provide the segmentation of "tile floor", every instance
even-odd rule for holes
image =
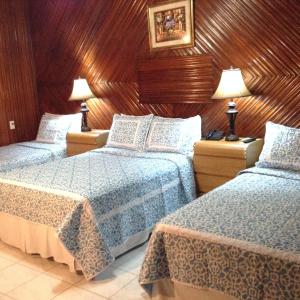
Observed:
[[[15,248],[8,246],[0,241],[0,300],[7,300],[11,299],[24,300],[46,300],[50,299],[61,300],[103,300],[107,299],[114,300],[149,300],[150,298],[138,284],[138,273],[145,252],[146,244],[135,249],[117,259],[112,266],[92,281],[86,281],[82,275],[71,273],[65,265],[57,263],[53,261],[41,258],[37,255],[27,255]]]

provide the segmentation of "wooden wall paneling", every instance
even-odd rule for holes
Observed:
[[[137,99],[136,80],[131,79],[136,76],[136,68],[135,57],[138,53],[140,36],[135,34],[136,24],[139,20],[133,14],[141,10],[141,1],[96,1],[89,0],[89,5],[86,5],[86,1],[46,1],[42,4],[35,1],[31,1],[31,23],[35,62],[37,67],[38,92],[42,110],[50,110],[57,113],[79,111],[79,103],[74,104],[66,101],[71,91],[73,79],[79,76],[86,78],[93,91],[101,100],[89,103],[94,108],[97,104],[97,109],[89,114],[89,122],[99,128],[108,128],[111,123],[112,115],[119,111],[116,107],[121,108],[122,112],[136,114],[140,113],[140,107],[132,103],[132,99]],[[51,28],[44,22],[46,15],[51,21]],[[128,19],[129,23],[123,24],[123,17]],[[125,99],[125,95],[130,95],[131,98]],[[122,18],[117,17],[122,11]],[[42,40],[44,47],[39,47]],[[103,111],[104,106],[110,110]],[[101,115],[95,116],[96,111]],[[71,17],[75,14],[77,18]],[[126,31],[126,38],[123,37]],[[143,8],[146,3],[142,3]],[[143,20],[143,16],[138,17]]]
[[[14,0],[10,1],[0,1],[0,16],[2,21],[0,27],[1,42],[0,47],[0,94],[1,114],[0,129],[1,133],[0,140],[0,145],[4,145],[20,141],[29,140],[35,138],[39,118],[39,114],[33,58],[32,54],[31,39],[29,24],[28,7],[26,2],[21,0]],[[16,130],[10,130],[8,124],[9,120],[15,120]]]
[[[133,114],[153,113],[164,116],[185,117],[201,113],[204,135],[211,127],[227,130],[228,124],[225,113],[228,100],[216,100],[207,104],[148,104],[140,103],[137,78],[137,61],[154,58],[167,58],[176,56],[211,55],[216,65],[215,85],[222,70],[232,66],[241,68],[245,81],[254,96],[236,99],[239,114],[237,120],[237,133],[241,136],[253,135],[262,136],[264,132],[264,124],[269,120],[291,126],[300,127],[299,108],[300,85],[299,81],[300,51],[300,4],[298,0],[249,1],[245,0],[194,0],[195,34],[195,47],[149,52],[147,17],[147,5],[158,0],[116,0],[112,1],[84,0],[71,1],[67,0],[30,0],[31,24],[35,63],[37,72],[39,101],[43,110],[48,109],[57,112],[71,112],[79,109],[78,105],[67,102],[73,79],[79,75],[86,77],[96,95],[103,100],[90,101],[90,121],[95,127],[106,128],[110,126],[113,113],[118,112]]]
[[[180,56],[157,58],[149,58],[138,63],[137,70],[138,76],[139,98],[140,103],[154,103],[158,104],[173,103],[209,103],[213,101],[210,98],[213,92],[214,71],[212,57],[209,55],[194,55],[192,56]]]
[[[213,44],[213,55],[219,63],[219,68],[227,68],[230,64],[241,67],[247,85],[255,96],[238,100],[238,110],[240,111],[237,123],[238,133],[242,135],[263,135],[265,121],[270,120],[292,126],[300,127],[299,113],[297,118],[296,104],[299,100],[300,91],[299,78],[299,57],[296,52],[300,45],[299,32],[296,25],[299,21],[300,13],[299,2],[293,1],[250,1],[222,1],[213,1],[210,5],[214,5],[215,18],[223,21],[221,22],[214,20],[209,27],[205,28],[206,34],[210,39],[209,44]],[[214,116],[216,108],[211,107],[205,111],[206,119],[213,120],[218,124],[222,120]]]

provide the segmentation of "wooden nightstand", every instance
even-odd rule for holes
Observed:
[[[86,132],[69,132],[67,135],[67,155],[70,156],[75,155],[104,146],[106,143],[109,132],[109,130],[101,130],[93,129],[92,131]]]
[[[207,192],[228,181],[236,176],[238,172],[254,165],[258,158],[263,146],[263,139],[258,139],[250,143],[244,143],[241,141],[228,142],[223,139],[219,141],[203,140],[195,143],[194,148],[194,155],[193,162],[198,192],[203,193]]]

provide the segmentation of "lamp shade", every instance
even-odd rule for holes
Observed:
[[[242,71],[238,68],[234,69],[232,68],[228,70],[223,70],[219,84],[215,92],[211,98],[214,99],[239,98],[240,97],[250,96],[251,94],[249,90],[247,88],[244,82],[241,72]]]
[[[79,78],[74,80],[73,89],[70,97],[69,100],[75,100],[73,101],[80,100],[86,100],[91,98],[95,98],[95,96],[90,89],[90,88],[86,80],[87,79],[83,79]]]

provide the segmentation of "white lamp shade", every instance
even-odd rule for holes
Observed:
[[[76,79],[74,80],[73,89],[71,95],[69,99],[70,100],[86,100],[91,98],[95,98],[95,96],[90,89],[86,79]]]
[[[220,81],[216,91],[215,92],[211,98],[214,99],[238,98],[241,97],[250,96],[251,94],[249,90],[247,88],[244,82],[240,69],[232,69],[234,68],[227,70],[223,70],[222,73]]]

